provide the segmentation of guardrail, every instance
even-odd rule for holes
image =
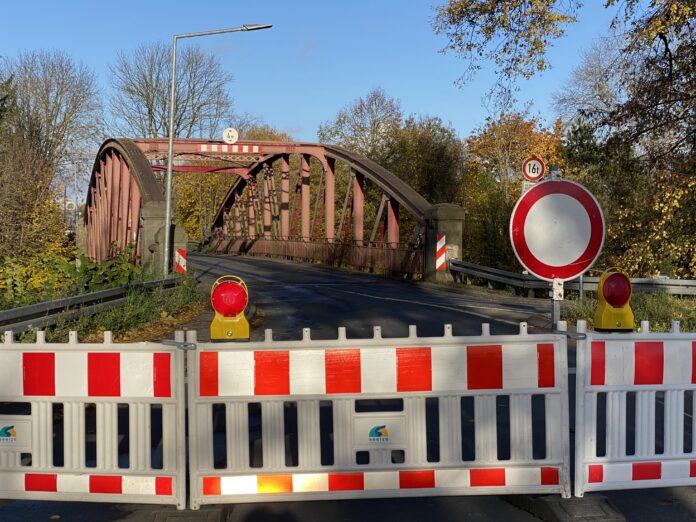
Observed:
[[[497,269],[453,259],[449,261],[449,268],[456,280],[461,279],[463,274],[505,284],[526,290],[531,289],[547,289],[551,288],[551,283],[537,278],[528,274],[521,274]],[[631,278],[634,292],[666,293],[676,295],[696,295],[696,280],[661,279]],[[596,291],[599,279],[598,277],[583,277],[583,291]],[[578,279],[564,283],[564,289],[569,290],[579,290],[580,284]]]
[[[134,284],[61,299],[39,303],[22,307],[0,311],[0,331],[11,330],[17,333],[22,333],[32,328],[42,328],[55,325],[61,320],[69,320],[81,315],[92,315],[102,311],[118,307],[124,304],[129,292],[135,290],[142,290],[149,291],[158,288],[170,288],[176,285],[178,278],[170,278],[160,280]]]

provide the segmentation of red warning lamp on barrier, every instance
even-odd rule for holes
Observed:
[[[215,313],[210,329],[210,340],[249,340],[249,324],[243,312],[248,304],[248,288],[242,279],[236,276],[227,275],[221,277],[213,284],[211,292],[211,304]]]
[[[630,300],[632,293],[632,286],[627,274],[609,268],[601,275],[598,285],[598,306],[594,318],[595,330],[605,332],[628,332],[633,331],[634,323],[634,315],[630,306]]]

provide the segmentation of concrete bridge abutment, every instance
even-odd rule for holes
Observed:
[[[424,269],[424,280],[434,282],[447,282],[453,279],[448,267],[449,259],[461,258],[463,231],[465,212],[463,208],[455,204],[444,203],[434,205],[426,212],[426,220],[425,256]],[[446,244],[446,262],[444,270],[437,270],[436,263],[438,234],[444,235]]]

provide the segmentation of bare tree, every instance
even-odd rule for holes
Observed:
[[[131,55],[119,53],[115,64],[110,66],[110,79],[112,91],[109,101],[113,129],[119,134],[127,136],[152,137],[169,136],[169,108],[171,65],[171,47],[162,43],[153,43],[139,46]],[[232,75],[223,70],[216,56],[195,46],[188,46],[177,52],[177,66],[175,96],[174,136],[186,138],[195,136],[210,137],[218,135],[225,120],[231,117],[232,100],[227,89],[232,80]]]
[[[5,59],[0,64],[0,79],[2,106],[0,117],[0,255],[21,255],[30,251],[43,251],[49,243],[62,240],[64,228],[56,199],[56,189],[62,180],[61,174],[65,164],[72,162],[101,139],[101,107],[94,74],[84,66],[77,64],[67,55],[59,51],[37,51],[20,54],[16,59]]]
[[[339,144],[353,151],[361,153],[378,162],[382,162],[402,122],[402,113],[399,101],[390,97],[379,87],[369,92],[365,98],[360,98],[340,111],[334,120],[320,125],[318,132],[318,137],[322,142]]]
[[[81,155],[84,150],[100,142],[103,135],[102,105],[94,73],[82,64],[78,64],[67,54],[61,51],[42,51],[22,52],[17,59],[4,59],[0,65],[0,77],[13,79],[14,98],[15,107],[11,123],[14,129],[32,144],[33,149],[41,154],[55,174],[61,162],[72,159],[76,154]]]
[[[554,107],[564,121],[569,122],[579,118],[586,121],[590,120],[596,124],[603,119],[620,103],[626,99],[626,83],[625,70],[623,66],[621,53],[622,43],[616,36],[597,40],[583,53],[580,65],[573,69],[570,76],[561,89],[554,93],[553,99]]]

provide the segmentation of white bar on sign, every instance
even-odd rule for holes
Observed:
[[[622,463],[620,464],[605,464],[603,467],[603,482],[628,482],[632,480],[632,463]]]
[[[290,359],[290,393],[300,395],[325,394],[325,357],[323,351],[315,350],[292,350],[289,355]]]
[[[607,386],[614,385],[633,385],[634,381],[634,345],[633,341],[605,341],[605,383]]]
[[[522,486],[539,485],[541,484],[540,475],[540,468],[518,468],[510,467],[506,469],[506,486]]]
[[[435,470],[435,488],[468,488],[470,483],[469,476],[469,470],[463,469],[454,469],[450,470]]]
[[[399,489],[399,472],[364,472],[364,484],[365,490],[392,490]]]
[[[538,385],[538,377],[537,348],[535,344],[507,344],[502,346],[503,386],[506,389],[523,388],[536,388]]]
[[[237,352],[231,351],[221,352],[218,355],[218,392],[220,396],[254,396],[255,365],[254,358],[254,353],[249,351]]]
[[[362,393],[392,393],[396,391],[396,348],[369,348],[367,349],[361,349],[361,373]]]
[[[25,492],[25,473],[13,473],[3,472],[0,476],[0,491]]]
[[[257,479],[256,475],[251,475],[247,476],[221,477],[221,495],[228,495],[257,494]]]
[[[23,375],[21,370],[23,367],[23,356],[21,352],[13,351],[8,351],[4,352],[0,351],[0,396],[11,397],[20,397],[24,395],[23,390]]]
[[[58,492],[73,493],[89,493],[89,475],[87,474],[76,475],[64,474],[57,474],[57,488]]]
[[[120,355],[121,377],[121,397],[150,397],[154,396],[154,381],[153,374],[154,370],[153,353],[129,353],[125,352]]]
[[[155,481],[155,477],[144,477],[122,476],[122,494],[145,495],[156,495]]]
[[[692,342],[688,340],[677,340],[664,342],[664,384],[681,384],[690,385],[692,377]]]
[[[61,352],[57,352],[55,360],[55,374],[56,396],[71,397],[87,397],[87,353]]]
[[[316,474],[292,474],[293,492],[323,492],[328,491],[328,475],[325,473],[320,473]]]
[[[433,346],[431,350],[432,391],[458,391],[467,389],[467,363],[466,346]]]

